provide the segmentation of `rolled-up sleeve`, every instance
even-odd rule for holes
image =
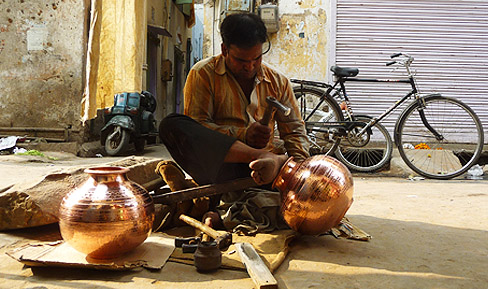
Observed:
[[[291,109],[291,111],[289,115],[285,117],[280,113],[275,114],[275,119],[277,122],[280,138],[284,141],[284,146],[289,156],[293,156],[296,161],[302,161],[309,157],[309,141],[306,132],[304,122],[300,115],[298,104],[293,92],[290,81],[283,77],[280,94],[281,96],[280,102]]]

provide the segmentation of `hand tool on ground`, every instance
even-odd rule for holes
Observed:
[[[242,262],[245,266],[248,273],[255,284],[257,288],[278,288],[277,282],[273,275],[260,257],[257,253],[253,246],[249,243],[236,243],[235,245],[237,252],[238,252]]]
[[[290,114],[291,110],[291,109],[287,107],[282,104],[277,100],[274,98],[270,96],[266,97],[266,101],[268,105],[264,113],[263,117],[259,122],[263,125],[268,125],[270,121],[271,117],[273,111],[276,110],[280,111],[284,116],[288,116]]]
[[[182,252],[185,253],[194,253],[196,250],[198,245],[201,241],[202,240],[198,237],[192,237],[184,238],[179,237],[175,238],[175,247],[182,248]]]
[[[212,228],[190,217],[183,214],[181,215],[180,215],[179,219],[185,222],[191,226],[200,230],[215,240],[220,250],[226,250],[232,243],[232,234],[227,232],[226,233],[222,233],[218,232]]]
[[[201,197],[221,194],[233,191],[241,190],[256,186],[258,185],[254,181],[251,177],[234,180],[219,184],[215,184],[200,186],[182,190],[167,193],[160,195],[153,195],[152,197],[155,204],[170,204]]]

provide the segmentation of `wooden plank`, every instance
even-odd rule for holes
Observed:
[[[258,288],[278,288],[277,282],[268,268],[257,253],[253,246],[249,243],[236,243],[235,245],[237,252],[238,252],[242,262],[246,267],[248,273],[257,287]]]

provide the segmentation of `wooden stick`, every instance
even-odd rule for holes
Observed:
[[[183,221],[189,225],[200,230],[214,239],[216,239],[222,235],[218,232],[212,228],[207,225],[206,225],[201,222],[183,214],[179,215],[179,219]]]
[[[254,248],[250,243],[236,243],[235,245],[236,249],[240,256],[242,262],[246,267],[248,273],[252,279],[257,288],[278,288],[277,281],[267,267]]]

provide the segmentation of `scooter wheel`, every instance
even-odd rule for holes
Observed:
[[[127,149],[129,144],[130,139],[130,135],[128,131],[124,129],[119,126],[112,126],[109,131],[107,138],[105,142],[105,150],[107,154],[112,156],[117,155],[124,153]]]

